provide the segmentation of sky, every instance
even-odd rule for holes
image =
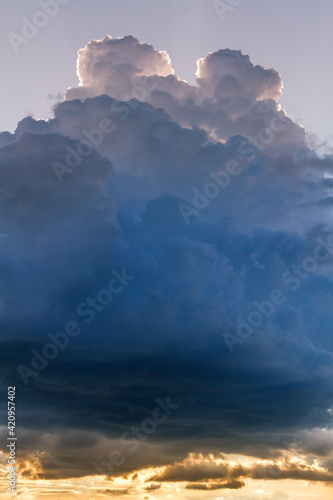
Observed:
[[[303,1],[151,2],[50,0],[47,4],[34,2],[1,3],[3,28],[2,59],[7,70],[2,78],[0,152],[0,296],[1,466],[0,487],[2,498],[13,498],[13,492],[28,500],[135,498],[141,500],[327,500],[333,496],[333,353],[332,326],[333,232],[332,221],[333,159],[328,122],[332,102],[330,65],[330,2]],[[7,388],[15,387],[16,442],[7,427]],[[8,490],[9,459],[15,453],[15,486]]]

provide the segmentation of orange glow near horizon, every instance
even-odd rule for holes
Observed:
[[[206,456],[199,454],[191,454],[184,460],[168,466],[147,468],[114,478],[93,475],[80,478],[71,478],[55,480],[34,479],[41,471],[38,460],[20,462],[20,472],[17,484],[17,494],[26,500],[41,500],[47,498],[53,500],[81,498],[85,500],[96,500],[106,498],[135,498],[141,500],[171,500],[181,498],[192,500],[300,500],[328,500],[332,498],[333,477],[327,476],[325,483],[310,479],[297,479],[297,472],[294,479],[278,477],[288,471],[306,471],[312,474],[323,474],[328,472],[320,466],[320,460],[313,460],[309,466],[309,459],[288,453],[276,461],[262,460],[252,457],[237,455]],[[239,480],[245,484],[243,487],[219,488],[215,485],[220,481],[225,483],[226,479],[214,476],[214,467],[222,467],[231,471],[231,477],[241,467],[245,475],[240,475]],[[12,498],[13,494],[7,491],[6,469],[2,466],[0,483],[2,498]],[[266,471],[258,478],[250,477],[251,472]],[[274,469],[277,465],[280,470],[274,477]],[[207,472],[215,479],[208,479],[204,477]],[[198,478],[189,480],[188,474]]]

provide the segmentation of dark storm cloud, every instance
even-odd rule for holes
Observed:
[[[197,87],[181,81],[174,75],[167,55],[128,37],[115,41],[110,38],[88,44],[79,54],[80,87],[68,91],[68,97],[89,98],[68,100],[55,107],[55,118],[47,121],[24,118],[14,134],[0,133],[0,231],[10,234],[0,251],[1,381],[22,384],[16,367],[31,363],[33,349],[41,353],[50,333],[61,333],[68,321],[77,321],[82,332],[21,390],[21,456],[38,451],[42,477],[54,478],[95,474],[91,461],[105,461],[122,434],[151,415],[157,398],[169,397],[181,407],[127,458],[114,474],[182,460],[191,452],[240,453],[263,457],[277,457],[288,447],[331,459],[331,440],[332,414],[332,256],[327,242],[332,230],[331,222],[333,158],[320,158],[306,145],[304,131],[277,107],[282,83],[276,71],[253,66],[248,57],[236,51],[219,51],[199,61]],[[282,289],[286,299],[231,355],[222,336],[227,332],[236,336],[239,317],[245,318],[255,309],[253,303],[268,300],[273,289]],[[77,314],[78,305],[104,288],[110,279],[110,270],[124,268],[136,279],[89,323]],[[230,161],[238,162],[240,172],[203,208],[198,209],[195,201],[204,200],[204,190],[214,174],[220,181]],[[291,270],[313,255],[319,239],[324,242],[316,268],[301,279]],[[123,84],[130,95],[145,88],[147,99],[123,101]],[[184,203],[198,212],[187,225],[179,208]],[[283,275],[293,272],[300,284],[293,291]],[[236,479],[225,487],[239,487]]]

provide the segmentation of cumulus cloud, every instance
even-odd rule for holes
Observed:
[[[82,97],[95,96],[105,93],[112,95],[119,100],[132,91],[134,82],[139,82],[142,75],[147,76],[154,75],[167,76],[173,74],[170,58],[165,51],[157,51],[151,46],[145,43],[141,43],[132,36],[112,39],[109,35],[102,40],[93,40],[87,44],[85,48],[78,50],[77,73],[80,81],[79,88],[67,90],[67,98],[72,99],[78,96]]]
[[[232,135],[241,134],[249,137],[267,126],[273,111],[278,112],[280,108],[278,100],[281,95],[282,83],[280,75],[273,69],[265,69],[259,66],[254,66],[247,55],[243,55],[240,51],[226,49],[211,53],[198,60],[196,85],[192,86],[175,75],[168,55],[146,44],[141,44],[134,37],[128,37],[113,39],[108,36],[101,40],[91,42],[78,53],[77,71],[80,82],[79,86],[67,90],[67,99],[94,97],[101,94],[106,94],[119,100],[126,100],[136,98],[162,108],[179,124],[188,128],[199,127],[205,129],[212,138],[225,140]],[[283,142],[300,141],[304,140],[304,130],[289,119],[287,129],[278,139]]]
[[[69,319],[78,321],[83,332],[21,392],[21,430],[31,437],[22,448],[22,460],[35,453],[40,463],[39,477],[58,478],[95,474],[90,461],[104,461],[123,433],[149,416],[156,398],[171,397],[181,408],[141,445],[137,453],[116,470],[115,475],[173,463],[152,481],[188,481],[191,488],[240,488],[246,478],[255,478],[255,468],[239,469],[223,464],[182,464],[189,453],[236,453],[274,461],[285,448],[326,459],[324,470],[304,465],[281,464],[281,478],[331,482],[332,443],[317,429],[325,429],[328,437],[332,427],[332,257],[331,253],[333,157],[321,157],[307,145],[304,130],[288,118],[278,104],[282,83],[277,71],[254,66],[246,55],[225,48],[198,61],[197,85],[191,86],[174,75],[168,55],[130,37],[118,39],[107,38],[91,42],[78,53],[79,87],[67,90],[67,100],[56,106],[53,119],[43,121],[27,117],[20,122],[14,134],[0,133],[0,231],[10,235],[1,246],[0,265],[1,375],[4,386],[9,376],[22,385],[16,365],[30,365],[32,348],[41,353],[49,332],[61,332]],[[124,267],[136,280],[89,324],[76,316],[77,305],[106,286],[111,269]],[[279,288],[285,299],[250,336],[239,337],[233,356],[225,344],[224,333],[237,336],[240,318],[244,320]],[[74,439],[64,442],[60,438],[70,428]],[[186,221],[180,208],[186,206],[192,214]],[[41,422],[33,416],[38,409]]]

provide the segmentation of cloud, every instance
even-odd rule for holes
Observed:
[[[173,74],[170,58],[165,51],[157,51],[151,46],[145,43],[140,43],[137,39],[132,36],[112,39],[109,35],[102,40],[93,40],[87,44],[85,48],[78,51],[77,72],[80,82],[79,88],[75,89],[69,89],[67,92],[67,98],[72,99],[78,96],[90,97],[95,96],[105,93],[113,94],[117,99],[122,99],[123,96],[132,91],[134,82],[138,81],[140,76],[145,76],[156,75],[165,76]]]
[[[20,395],[22,460],[38,457],[38,477],[53,479],[97,474],[90,462],[105,461],[124,433],[150,416],[156,398],[169,397],[181,406],[164,427],[160,426],[115,473],[119,475],[151,467],[169,465],[156,481],[186,481],[195,488],[241,487],[245,478],[254,478],[257,470],[212,464],[183,464],[189,453],[234,453],[275,461],[286,448],[331,461],[332,395],[332,258],[330,249],[333,157],[321,157],[307,144],[304,130],[288,118],[278,104],[282,83],[277,71],[254,66],[241,52],[224,49],[199,60],[196,86],[191,86],[174,75],[168,55],[132,38],[106,39],[91,42],[79,52],[78,69],[81,85],[67,91],[67,100],[56,106],[52,120],[22,119],[14,134],[0,133],[0,231],[10,235],[1,245],[0,266],[1,375],[4,387],[8,380],[21,384],[16,365],[30,363],[32,348],[41,352],[50,332],[61,332],[68,320],[78,321],[82,331]],[[113,268],[125,268],[136,280],[88,325],[76,312],[78,305],[104,287]],[[281,289],[286,299],[247,339],[242,338],[233,356],[226,347],[223,334],[237,335],[240,317],[247,319],[258,303],[268,300],[275,289]],[[284,462],[279,470],[283,478],[330,482],[330,462],[325,462],[327,469]],[[322,242],[316,267],[306,272],[298,266],[312,259],[320,237]],[[179,206],[191,206],[193,214],[186,224]],[[25,468],[27,476],[36,470]],[[297,282],[297,292],[289,287]]]
[[[131,491],[128,489],[107,489],[103,490],[98,490],[97,493],[100,494],[105,495],[109,495],[113,497],[126,495]]]
[[[1,319],[6,327],[11,329],[17,327],[20,339],[32,328],[43,329],[54,321],[52,310],[58,310],[60,318],[67,308],[65,296],[61,297],[62,293],[71,289],[86,280],[91,281],[94,273],[86,267],[86,257],[81,261],[82,251],[86,256],[94,254],[91,264],[104,254],[106,249],[96,247],[92,250],[91,238],[97,238],[103,233],[109,242],[114,242],[119,234],[115,202],[110,196],[106,196],[104,191],[105,185],[112,176],[113,170],[110,160],[102,157],[95,151],[82,160],[80,167],[80,177],[67,176],[63,184],[59,183],[50,165],[55,157],[61,162],[76,148],[76,142],[57,134],[37,134],[23,133],[16,142],[0,149],[1,220],[3,229],[7,229],[12,233],[2,254],[2,268],[4,273],[1,285],[2,304]]]
[[[190,455],[183,462],[168,466],[154,476],[149,478],[149,480],[164,482],[187,482],[186,487],[188,489],[214,490],[219,489],[239,489],[245,487],[245,478],[250,478],[255,480],[262,479],[274,481],[288,479],[326,482],[327,484],[332,483],[333,479],[332,473],[326,468],[324,462],[318,463],[314,462],[310,464],[299,458],[296,462],[294,457],[281,457],[277,460],[260,462],[252,459],[252,462],[248,459],[241,463],[241,459],[236,463],[225,456],[201,456]]]
[[[188,484],[186,485],[186,489],[197,490],[202,490],[209,491],[221,489],[240,489],[245,486],[245,483],[240,481],[232,480],[232,481],[224,483],[211,483],[207,484],[203,483],[196,483]]]
[[[196,85],[192,86],[175,75],[167,53],[155,50],[151,45],[143,44],[131,36],[113,39],[108,36],[100,40],[91,42],[78,53],[77,72],[80,82],[78,87],[69,88],[66,95],[67,99],[95,97],[104,93],[120,101],[134,98],[151,103],[157,108],[162,108],[180,125],[191,128],[198,127],[205,129],[212,138],[227,140],[232,135],[242,134],[247,137],[251,137],[267,126],[273,112],[279,113],[278,100],[281,96],[282,82],[280,75],[273,69],[266,69],[252,64],[248,56],[236,50],[222,49],[198,60]],[[285,132],[278,138],[285,143],[304,140],[304,130],[287,118],[287,126]]]

